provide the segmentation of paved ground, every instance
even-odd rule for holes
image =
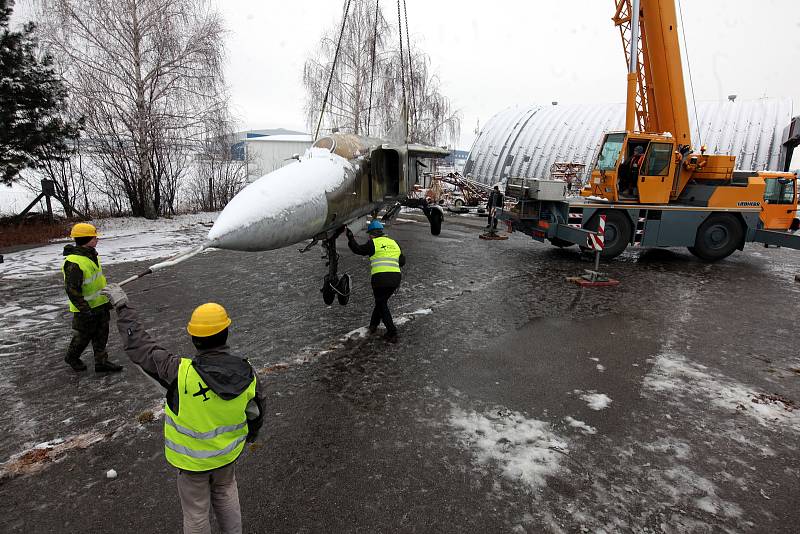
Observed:
[[[209,253],[138,283],[129,293],[149,329],[177,352],[192,354],[183,326],[193,307],[209,299],[225,304],[233,317],[232,346],[259,368],[268,390],[268,416],[261,442],[243,455],[237,467],[246,532],[796,532],[800,519],[800,361],[797,338],[800,252],[750,247],[723,262],[707,266],[685,252],[630,252],[606,267],[623,284],[615,289],[580,289],[562,280],[586,266],[575,250],[559,250],[516,235],[504,243],[477,240],[478,225],[462,218],[449,218],[440,238],[431,238],[425,224],[404,219],[389,230],[409,256],[402,288],[390,302],[402,325],[399,345],[351,332],[366,325],[371,304],[365,260],[351,255],[341,240],[343,268],[354,276],[354,295],[348,307],[322,305],[318,287],[324,268],[317,251],[301,255],[293,248],[266,253]],[[0,280],[0,300],[17,311],[4,317],[0,339],[0,430],[0,454],[6,459],[49,439],[49,462],[8,462],[0,486],[0,514],[7,532],[177,532],[181,526],[173,472],[163,460],[158,393],[129,363],[122,375],[103,377],[68,372],[61,360],[69,334],[57,275],[25,281]],[[118,280],[143,268],[142,262],[110,266],[110,278]],[[119,343],[112,337],[111,352],[120,361]],[[114,481],[103,476],[112,467],[120,473]],[[38,472],[10,477],[12,468]]]

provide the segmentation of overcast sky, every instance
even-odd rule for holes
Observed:
[[[622,102],[625,97],[625,65],[619,34],[610,19],[614,10],[614,0],[580,0],[564,1],[524,0],[460,1],[406,0],[411,38],[428,53],[445,93],[464,118],[459,148],[469,149],[475,136],[474,129],[508,106],[539,103]],[[739,98],[790,97],[794,102],[794,114],[800,113],[800,1],[794,0],[681,0],[689,55],[697,100],[724,99],[735,93]],[[296,0],[292,1],[218,0],[229,28],[227,80],[231,88],[235,112],[246,128],[282,127],[307,131],[303,115],[302,66],[325,28],[341,23],[342,0]],[[380,2],[390,22],[396,25],[396,0]]]

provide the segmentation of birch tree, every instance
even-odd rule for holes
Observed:
[[[338,57],[333,74],[322,124],[322,131],[329,131],[334,128],[361,135],[383,136],[392,129],[401,116],[404,88],[410,121],[409,134],[413,140],[433,144],[453,142],[457,139],[460,131],[459,113],[452,109],[449,99],[442,94],[438,79],[430,70],[429,56],[413,45],[409,53],[404,35],[402,62],[396,20],[389,22],[376,0],[352,0],[343,33]],[[338,22],[324,33],[316,50],[307,60],[304,67],[303,82],[306,90],[305,107],[307,121],[311,131],[315,131],[328,85],[341,28]]]
[[[74,99],[75,110],[85,117],[85,139],[82,144],[111,183],[103,187],[109,194],[120,190],[134,215],[151,218],[174,212],[180,180],[193,150],[204,135],[205,117],[228,107],[222,72],[224,31],[221,16],[212,9],[210,0],[40,0],[41,18],[48,27],[48,44],[64,69],[64,75]]]
[[[205,137],[200,144],[197,156],[197,168],[189,190],[189,197],[193,206],[205,211],[215,211],[224,207],[247,183],[247,168],[250,161],[247,152],[236,158],[231,149],[235,143],[233,121],[226,115],[209,116]]]

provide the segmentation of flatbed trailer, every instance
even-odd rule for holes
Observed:
[[[509,182],[507,193],[520,199],[512,209],[504,211],[500,218],[510,224],[512,231],[519,231],[541,242],[548,241],[558,247],[577,245],[586,248],[589,234],[596,234],[600,214],[606,215],[605,247],[601,255],[605,260],[618,256],[629,246],[640,247],[685,247],[702,259],[713,261],[726,257],[737,249],[742,250],[746,242],[755,242],[800,250],[800,235],[789,231],[765,230],[760,219],[761,207],[724,208],[675,204],[645,204],[629,202],[616,202],[582,197],[547,200],[528,197],[519,185]]]

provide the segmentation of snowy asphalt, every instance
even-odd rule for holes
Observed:
[[[325,269],[318,250],[300,255],[295,247],[264,253],[209,252],[130,286],[129,296],[149,330],[175,352],[192,354],[184,325],[193,307],[209,299],[224,304],[234,319],[230,344],[250,359],[266,383],[268,408],[261,441],[239,459],[237,474],[246,532],[796,532],[800,519],[800,348],[797,339],[799,252],[754,246],[710,266],[681,251],[631,251],[604,268],[623,283],[618,288],[582,289],[563,281],[589,265],[573,250],[560,250],[515,234],[507,241],[479,241],[479,222],[459,217],[447,218],[441,237],[431,237],[426,225],[405,214],[389,231],[408,256],[402,288],[390,302],[401,327],[397,346],[363,335],[371,307],[367,260],[352,255],[340,240],[341,268],[355,277],[350,305],[324,307],[318,288]],[[20,280],[0,279],[0,299],[18,311],[5,315],[0,333],[0,453],[5,460],[48,440],[53,460],[22,466],[26,474],[10,476],[19,459],[6,463],[0,486],[0,516],[6,532],[178,532],[181,524],[173,471],[163,459],[158,392],[130,363],[119,376],[75,375],[61,362],[70,334],[58,275]],[[106,270],[111,280],[120,280],[153,262],[111,264]],[[126,362],[113,330],[109,349],[114,359]],[[104,478],[112,467],[120,474],[115,480]]]

